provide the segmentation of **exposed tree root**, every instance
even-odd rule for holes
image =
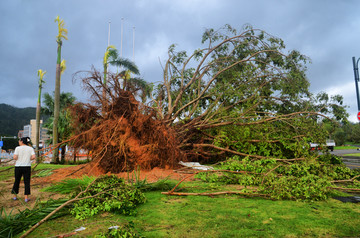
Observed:
[[[133,93],[128,91],[123,90],[116,75],[109,74],[108,80],[107,93],[106,98],[98,93],[102,86],[101,74],[95,71],[90,76],[82,79],[85,86],[92,94],[95,100],[93,104],[77,104],[71,108],[73,119],[74,136],[71,140],[71,146],[88,150],[91,154],[92,160],[92,165],[99,168],[105,173],[110,172],[114,173],[132,171],[138,166],[142,169],[151,169],[155,167],[164,168],[173,168],[178,167],[178,162],[181,160],[185,161],[185,157],[178,147],[178,141],[175,133],[172,128],[162,121],[156,119],[156,115],[153,109],[145,106],[136,100]]]

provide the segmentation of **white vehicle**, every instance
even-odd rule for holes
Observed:
[[[335,146],[336,146],[335,141],[330,139],[327,139],[326,142],[326,146],[329,150],[333,151]],[[317,143],[310,143],[310,149],[313,150],[318,150],[322,149],[322,145]]]

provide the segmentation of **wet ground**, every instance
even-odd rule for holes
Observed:
[[[329,153],[331,153],[340,156],[343,158],[343,161],[349,168],[354,169],[360,169],[360,156],[345,156],[347,154],[358,154],[360,155],[360,150],[354,149],[350,149],[348,150],[335,150]]]

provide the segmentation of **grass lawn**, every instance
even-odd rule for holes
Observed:
[[[145,193],[147,199],[146,203],[138,207],[136,216],[127,216],[108,213],[98,215],[81,221],[75,219],[70,215],[47,222],[31,233],[29,237],[51,237],[62,234],[68,234],[80,227],[86,227],[86,230],[79,232],[76,237],[93,237],[97,234],[105,233],[109,226],[121,225],[131,221],[135,224],[136,229],[143,237],[358,237],[360,233],[360,204],[344,203],[334,199],[328,199],[327,201],[317,202],[275,201],[257,198],[246,198],[232,195],[211,197],[197,196],[180,197],[163,195],[158,191]]]
[[[210,197],[206,196],[173,196],[163,195],[159,190],[145,193],[147,201],[136,209],[136,215],[131,216],[109,213],[103,213],[84,220],[76,220],[73,216],[68,215],[52,220],[47,221],[31,233],[28,237],[60,237],[57,235],[64,235],[73,233],[75,229],[82,227],[87,228],[71,236],[74,237],[93,237],[106,232],[110,226],[120,226],[129,222],[133,222],[136,230],[144,237],[248,237],[360,237],[360,203],[344,203],[331,198],[325,201],[315,202],[277,201],[258,198],[247,198],[235,195],[226,195]],[[231,186],[223,186],[195,181],[182,183],[180,187],[186,191],[196,192],[227,190],[236,188]],[[43,164],[38,166],[36,170],[46,170],[59,168],[64,165]],[[4,179],[8,172],[0,173],[0,182]],[[14,171],[10,170],[12,177]]]
[[[354,153],[352,154],[346,154],[342,156],[355,156],[360,157],[360,153]]]
[[[334,149],[337,150],[341,150],[356,149],[360,147],[352,146],[335,146]]]
[[[40,163],[35,169],[34,174],[37,173],[44,171],[50,171],[56,169],[72,166],[74,165],[64,165],[46,164]],[[14,166],[3,166],[5,167],[0,167],[0,181],[1,181],[14,177]],[[32,168],[35,166],[33,163]]]

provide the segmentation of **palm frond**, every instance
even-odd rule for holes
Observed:
[[[135,64],[134,62],[130,61],[131,60],[124,58],[119,58],[121,57],[114,59],[110,61],[109,60],[109,64],[119,67],[123,67],[128,70],[137,75],[139,74],[139,72],[138,68]]]
[[[42,88],[42,84],[46,82],[43,80],[43,78],[46,73],[47,72],[40,69],[37,71],[38,78],[39,76],[39,82],[38,80],[39,84],[39,88]]]
[[[59,33],[57,36],[58,41],[61,41],[61,37],[62,38],[66,40],[68,40],[67,36],[68,30],[64,28],[65,25],[64,20],[60,19],[58,15],[54,21],[58,23],[58,27]]]
[[[63,74],[66,69],[66,61],[63,59],[61,62],[60,66],[61,74]]]
[[[43,104],[46,105],[42,107],[41,110],[42,114],[49,115],[47,116],[51,116],[53,115],[54,105],[54,101],[52,96],[48,93],[44,93],[43,96]]]
[[[117,49],[113,48],[112,48],[108,50],[108,60],[110,60],[117,59],[118,57],[118,53]]]
[[[109,46],[108,46],[105,52],[103,60],[103,64],[106,65],[108,64],[108,59],[115,56],[113,55],[116,54],[116,57],[114,58],[117,58],[117,51],[115,47],[116,46],[111,45]]]
[[[84,176],[83,177],[75,179],[67,179],[57,183],[51,186],[45,188],[43,191],[50,192],[54,192],[64,194],[68,194],[74,192],[80,192],[80,191],[85,189],[95,178],[94,177]]]
[[[145,102],[147,97],[149,97],[153,89],[153,85],[147,82],[143,79],[138,77],[134,77],[126,80],[124,81],[126,82],[125,89],[132,92],[137,95],[141,97],[142,101]]]
[[[0,208],[0,237],[13,237],[39,222],[50,213],[56,209],[65,202],[68,201],[65,199],[61,199],[57,200],[50,200],[44,203],[37,203],[32,210],[26,209],[16,214],[12,214],[12,212],[6,214],[5,208]],[[64,208],[50,218],[53,219],[69,214],[68,209]]]

